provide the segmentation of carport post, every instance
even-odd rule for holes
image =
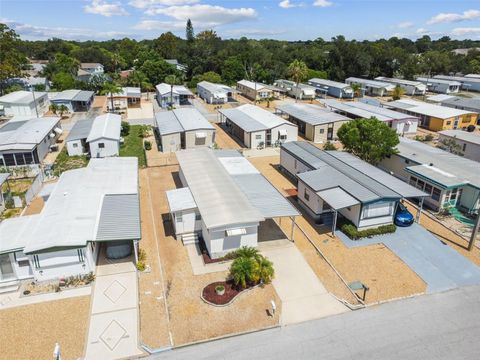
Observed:
[[[332,236],[335,236],[335,231],[337,220],[337,210],[333,210],[334,216],[333,214],[332,230]]]
[[[480,211],[475,222],[474,227],[473,227],[471,236],[470,241],[468,246],[468,250],[471,251],[473,249],[476,239],[480,225]]]
[[[420,202],[416,216],[416,221],[419,225],[420,221],[420,217],[421,213],[423,207],[424,197],[421,197]]]
[[[137,265],[138,261],[138,252],[137,245],[138,247],[138,242],[137,240],[133,240],[133,244],[135,257],[135,262]]]
[[[294,237],[295,221],[295,216],[294,216],[290,219],[292,219],[291,234],[291,241],[294,242]]]

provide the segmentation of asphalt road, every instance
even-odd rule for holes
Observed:
[[[178,349],[151,356],[151,359],[319,359],[353,359],[357,360],[366,359],[399,359],[403,360],[418,359],[446,359],[450,360],[471,359],[480,359],[480,285],[402,300],[309,322],[196,345]]]

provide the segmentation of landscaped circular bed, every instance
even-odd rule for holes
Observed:
[[[202,298],[207,302],[214,305],[220,305],[218,306],[226,305],[233,301],[233,299],[243,291],[246,290],[236,286],[232,279],[227,281],[221,281],[212,283],[208,285],[203,289],[202,294]]]

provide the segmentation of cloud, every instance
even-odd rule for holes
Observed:
[[[286,9],[296,7],[297,5],[290,3],[290,0],[285,0],[281,1],[278,5],[280,7]]]
[[[333,5],[334,4],[330,1],[326,0],[315,0],[313,4],[313,6],[320,7],[328,7]]]
[[[228,35],[241,37],[242,36],[269,36],[278,35],[286,33],[286,30],[262,29],[247,28],[243,29],[234,29],[226,31],[224,32]]]
[[[84,6],[84,11],[87,13],[105,16],[105,17],[118,16],[124,16],[129,14],[122,6],[119,2],[111,3],[101,0],[92,0],[91,4]]]
[[[140,30],[155,31],[170,31],[185,30],[185,23],[183,22],[168,21],[150,20],[143,20],[134,26],[134,29]]]
[[[419,28],[416,30],[416,34],[420,34],[424,35],[425,34],[429,34],[430,32],[430,31],[424,28]]]
[[[154,7],[165,6],[183,5],[190,4],[194,4],[199,2],[201,0],[130,0],[129,5],[136,8],[142,9]]]
[[[36,40],[43,40],[53,38],[53,37],[60,38],[67,40],[85,40],[96,39],[100,40],[117,39],[127,37],[136,37],[138,36],[124,32],[112,31],[103,32],[92,29],[59,27],[53,27],[37,26],[18,22],[6,19],[0,19],[0,22],[7,24],[11,28],[15,30],[23,39]]]
[[[428,24],[446,23],[457,22],[472,20],[480,18],[480,10],[471,9],[463,12],[464,13],[441,13],[431,18],[427,23]]]
[[[455,36],[474,35],[480,35],[480,27],[466,27],[462,28],[454,28],[451,32],[451,34]]]
[[[398,23],[396,27],[402,29],[410,28],[414,27],[415,24],[413,22],[409,21],[405,21],[405,22]]]
[[[217,6],[204,4],[194,4],[196,5],[173,6],[147,10],[147,14],[152,15],[164,15],[184,23],[187,19],[191,19],[194,26],[202,28],[211,27],[215,27],[221,25],[230,24],[254,19],[258,16],[256,10],[252,8],[226,8],[221,6]]]

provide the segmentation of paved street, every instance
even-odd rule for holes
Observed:
[[[473,286],[384,304],[323,319],[228,339],[203,344],[167,352],[150,357],[154,359],[327,359],[370,359],[423,359],[478,359],[480,352],[480,343],[477,338],[480,331],[480,309],[479,305],[480,286]]]

